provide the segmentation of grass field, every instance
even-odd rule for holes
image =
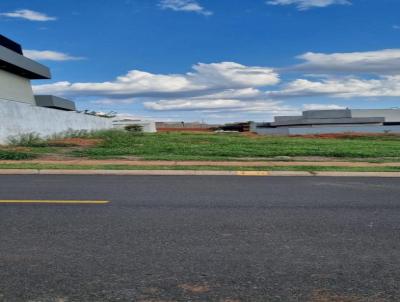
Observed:
[[[69,141],[50,141],[36,140],[23,142],[23,151],[16,151],[9,148],[0,151],[0,159],[24,159],[52,154],[96,159],[130,157],[148,160],[242,160],[255,159],[260,160],[281,157],[325,157],[347,159],[364,159],[382,161],[388,160],[395,161],[400,161],[400,136],[391,135],[377,136],[346,136],[339,138],[274,137],[244,135],[240,134],[186,133],[172,133],[140,134],[121,131],[103,131],[94,133],[84,134],[74,138],[85,142],[91,140],[95,144],[81,144],[75,145]]]
[[[96,158],[127,156],[135,156],[150,160],[221,160],[255,158],[259,159],[283,156],[292,157],[305,157],[309,156],[347,158],[400,158],[400,136],[372,136],[352,137],[337,139],[290,137],[247,136],[239,134],[209,134],[175,133],[144,134],[140,135],[123,132],[104,132],[95,137],[103,139],[99,145],[73,152],[75,155]]]

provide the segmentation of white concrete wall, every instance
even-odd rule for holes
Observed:
[[[307,127],[301,128],[303,127],[297,127],[289,128],[289,135],[298,135],[319,134],[329,134],[352,133],[368,133],[383,134],[387,133],[393,134],[400,133],[400,126],[363,125],[361,126],[335,126]]]
[[[114,128],[119,129],[125,129],[126,126],[133,125],[137,125],[142,126],[143,133],[144,132],[149,133],[153,133],[157,132],[156,125],[154,121],[144,121],[140,120],[134,121],[125,121],[117,120],[113,122],[113,124]]]
[[[8,72],[0,69],[0,99],[12,100],[16,101],[23,102],[34,105],[35,101],[31,85],[30,80]]]
[[[108,129],[112,128],[112,119],[87,115],[80,113],[72,112],[40,107],[18,102],[4,100],[0,99],[0,144],[7,144],[9,136],[17,136],[34,132],[44,137],[49,136],[71,130],[86,130],[90,131],[97,130]]]
[[[400,122],[400,109],[353,109],[352,111],[351,109],[352,117],[356,118],[373,117],[384,117],[386,122]]]
[[[395,134],[400,134],[400,126],[390,126],[372,125],[370,126],[367,125],[363,126],[340,126],[300,127],[289,127],[267,128],[256,128],[250,131],[255,132],[260,135],[301,135],[324,134],[330,134],[353,133],[365,133],[388,134],[388,133]]]

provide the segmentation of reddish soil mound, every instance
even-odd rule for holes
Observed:
[[[51,145],[58,146],[56,145],[65,146],[71,146],[88,147],[96,145],[102,142],[102,140],[100,139],[96,139],[76,138],[64,138],[66,139],[55,140],[50,142]]]
[[[158,128],[157,131],[160,132],[213,132],[213,129],[205,128]]]
[[[254,138],[262,138],[263,136],[256,134],[258,133],[250,132],[242,132],[239,134],[242,134],[244,136]]]

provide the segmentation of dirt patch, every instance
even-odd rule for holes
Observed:
[[[266,136],[264,136],[256,134],[258,133],[250,132],[244,132],[240,133],[240,134],[246,137],[255,138],[262,138]]]
[[[66,138],[62,139],[49,141],[49,144],[53,146],[70,146],[85,147],[89,147],[97,145],[101,143],[102,141],[101,139],[97,139],[79,138]]]
[[[23,152],[30,152],[32,149],[28,147],[22,147],[6,146],[2,146],[1,145],[0,150],[8,151]]]
[[[213,129],[203,128],[159,128],[158,127],[157,132],[211,132],[215,131]]]
[[[210,290],[209,286],[204,284],[182,284],[178,286],[180,288],[187,292],[191,293],[192,294],[201,294],[209,292]]]

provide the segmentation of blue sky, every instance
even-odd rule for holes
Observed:
[[[400,107],[400,2],[396,0],[174,0],[3,0],[0,4],[0,17],[1,33],[21,43],[26,55],[52,68],[53,78],[49,81],[34,81],[35,93],[49,93],[66,97],[76,101],[80,109],[91,109],[101,111],[116,111],[121,114],[158,120],[174,120],[220,122],[253,120],[268,121],[275,115],[296,114],[304,109],[335,108],[387,108]]]

